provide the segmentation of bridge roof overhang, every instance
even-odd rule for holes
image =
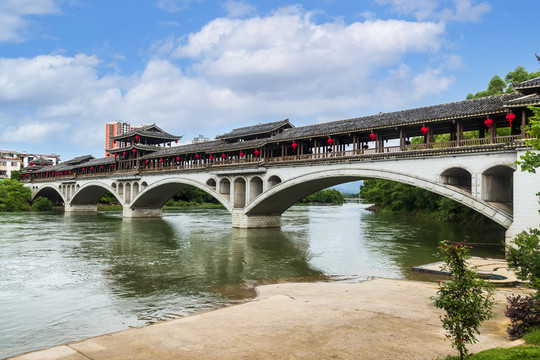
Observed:
[[[144,142],[152,144],[164,143],[181,140],[182,136],[176,136],[168,133],[164,131],[156,125],[152,124],[153,125],[149,125],[136,128],[126,133],[112,137],[111,138],[112,140],[117,141],[134,142],[135,137],[138,136],[145,140]]]

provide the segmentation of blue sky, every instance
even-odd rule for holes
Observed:
[[[470,92],[483,91],[494,74],[502,76],[519,65],[536,72],[540,67],[533,53],[540,52],[540,32],[537,21],[540,5],[538,0],[438,0],[315,0],[311,1],[161,0],[1,0],[0,5],[0,148],[41,154],[59,153],[63,160],[85,154],[104,157],[105,123],[115,120],[127,121],[134,125],[155,123],[168,132],[183,136],[184,144],[199,134],[212,138],[233,128],[288,118],[297,126],[461,100]]]

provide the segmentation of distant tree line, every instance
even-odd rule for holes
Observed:
[[[342,193],[335,189],[327,189],[312,194],[299,201],[298,204],[327,204],[340,205],[344,203],[344,199]]]

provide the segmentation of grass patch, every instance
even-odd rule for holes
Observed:
[[[540,329],[535,329],[533,330],[532,330],[523,336],[524,340],[529,344],[540,346]]]
[[[525,346],[520,346],[508,348],[492,349],[486,350],[473,355],[469,359],[476,360],[515,360],[536,359],[540,359],[540,347],[532,345],[527,345]]]

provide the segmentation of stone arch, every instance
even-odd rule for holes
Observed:
[[[217,186],[216,180],[214,178],[210,178],[206,181],[206,185],[211,188],[211,189],[216,190]]]
[[[246,180],[242,177],[236,177],[233,184],[234,198],[234,202],[233,206],[236,208],[241,208],[245,207],[246,203]]]
[[[271,188],[281,183],[282,181],[280,177],[274,175],[269,178],[267,182],[268,184],[268,188]]]
[[[516,170],[514,168],[506,165],[495,165],[482,172],[482,200],[493,203],[511,204],[513,200],[513,174]]]
[[[229,201],[230,201],[231,182],[230,181],[228,178],[222,178],[219,182],[219,194],[224,197]]]
[[[130,206],[132,208],[142,208],[153,209],[162,208],[167,201],[175,194],[184,189],[190,186],[196,187],[204,191],[217,199],[220,203],[226,207],[229,212],[233,209],[226,198],[204,184],[196,181],[184,178],[175,178],[161,180],[143,189],[133,200]]]
[[[465,191],[406,173],[402,173],[385,170],[357,169],[336,168],[331,170],[321,171],[316,171],[296,177],[278,184],[269,189],[246,207],[242,213],[248,216],[256,216],[279,215],[302,198],[317,191],[346,182],[361,180],[370,178],[391,180],[412,185],[426,190],[431,191],[452,199],[475,210],[492,219],[496,222],[507,228],[511,225],[513,219],[511,214],[484,201],[477,200]]]
[[[98,182],[92,182],[84,185],[75,193],[70,202],[70,205],[97,205],[101,197],[109,190],[119,201],[122,205],[122,202],[118,195],[114,190],[112,186],[108,186],[106,183]]]
[[[467,170],[461,167],[453,167],[448,169],[447,169],[441,173],[440,178],[442,184],[453,186],[457,188],[465,191],[471,194],[472,184],[472,174]]]
[[[249,184],[249,202],[253,201],[256,197],[263,193],[263,180],[258,176],[254,176],[250,179]]]
[[[33,197],[32,195],[32,200],[33,200],[38,197],[45,197],[50,200],[53,204],[57,204],[58,205],[64,203],[65,203],[64,197],[63,197],[59,188],[57,189],[54,187],[49,185],[45,185],[40,188],[36,187],[36,192],[35,190]]]

